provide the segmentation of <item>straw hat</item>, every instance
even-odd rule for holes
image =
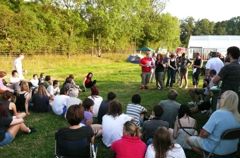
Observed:
[[[8,74],[4,71],[0,71],[0,78],[2,78]]]

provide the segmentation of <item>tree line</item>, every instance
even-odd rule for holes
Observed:
[[[139,47],[148,46],[155,48],[161,47],[171,49],[175,49],[180,43],[180,23],[178,19],[168,14],[162,13],[167,0],[78,0],[4,0],[0,0],[0,51],[5,51],[9,53],[19,52],[19,51],[30,54],[39,53],[81,53],[122,52],[127,50],[131,51]]]
[[[187,47],[189,39],[191,35],[240,35],[240,16],[236,17],[234,17],[228,20],[218,22],[214,22],[210,21],[207,19],[203,19],[195,21],[193,17],[189,17],[183,20],[181,20],[181,26],[180,24],[181,30],[180,37],[182,45],[182,46]]]

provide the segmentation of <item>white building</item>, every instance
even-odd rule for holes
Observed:
[[[193,58],[195,53],[198,52],[200,53],[203,58],[203,59],[207,59],[210,51],[215,51],[219,52],[223,55],[225,56],[227,48],[231,46],[236,46],[240,48],[240,36],[234,35],[205,35],[201,36],[191,36],[189,41],[188,48],[188,56],[189,58]]]

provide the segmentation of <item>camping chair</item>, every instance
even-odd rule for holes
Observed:
[[[223,132],[221,136],[221,140],[227,140],[240,139],[240,128],[236,128],[232,129],[229,129]],[[219,144],[221,142],[219,141],[217,145],[215,147],[212,152],[208,153],[210,152],[203,151],[204,158],[216,157],[217,158],[217,157],[219,158],[223,157],[222,158],[226,157],[224,158],[234,158],[238,151],[238,149],[234,152],[229,154],[223,155],[218,155],[214,154],[214,151]]]
[[[85,158],[96,158],[97,154],[97,150],[94,145],[94,144],[88,142],[90,141],[86,139],[88,138],[82,138],[74,140],[71,140],[64,137],[64,132],[60,132],[58,131],[55,135],[55,158],[80,158],[78,157]]]

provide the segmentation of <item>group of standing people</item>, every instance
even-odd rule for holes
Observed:
[[[193,62],[193,63],[187,58],[186,57],[185,53],[180,54],[176,54],[179,56],[177,56],[173,53],[170,54],[169,57],[159,54],[151,56],[151,52],[147,51],[145,57],[140,60],[140,65],[142,69],[141,78],[142,78],[141,85],[140,89],[148,89],[148,84],[151,78],[151,77],[155,76],[156,82],[156,88],[160,89],[161,91],[165,86],[168,87],[173,87],[174,83],[176,82],[176,78],[178,78],[178,83],[180,88],[184,87],[183,86],[183,81],[185,82],[184,85],[186,90],[188,87],[188,69],[191,65],[192,66],[193,72],[192,78],[193,80],[193,84],[195,88],[198,86],[199,78],[199,76],[201,72],[202,65],[202,61],[201,57],[199,53],[196,53],[196,57]],[[164,84],[165,78],[166,74],[167,76],[166,84]]]

